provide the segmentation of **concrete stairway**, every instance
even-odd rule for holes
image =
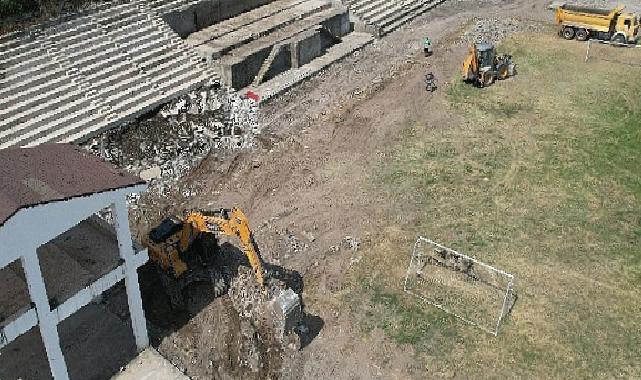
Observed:
[[[335,45],[329,48],[325,54],[298,68],[293,69],[279,75],[268,81],[257,86],[247,88],[246,91],[251,91],[255,93],[260,97],[260,101],[264,102],[288,90],[298,83],[316,74],[333,63],[343,58],[373,41],[373,36],[368,33],[364,33],[354,32],[344,37],[341,43]]]
[[[161,19],[162,11],[192,4],[195,0],[158,0],[150,2],[139,0],[123,4],[103,6],[68,19],[33,28],[25,33],[0,36],[0,148],[15,146],[32,146],[48,142],[74,142],[86,139],[99,132],[128,122],[174,98],[217,78]]]
[[[362,30],[370,32],[378,36],[384,35],[396,29],[424,12],[433,8],[445,0],[347,0],[346,3],[350,11],[356,20],[355,24],[357,30]]]
[[[339,3],[328,0],[277,0],[190,34],[186,39],[187,43],[194,48],[203,59],[220,74],[223,81],[228,85],[237,89],[257,85],[291,69],[295,69],[322,55],[333,45],[349,34],[351,30],[347,8]]]

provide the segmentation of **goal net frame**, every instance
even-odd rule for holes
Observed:
[[[514,292],[515,276],[478,260],[473,257],[463,254],[444,246],[425,237],[419,236],[414,245],[410,262],[408,266],[403,287],[404,291],[420,299],[428,304],[436,307],[446,312],[467,323],[475,326],[495,336],[498,336],[501,324],[505,317],[510,311],[515,301]],[[461,261],[474,265],[504,278],[507,284],[501,308],[496,318],[496,324],[490,327],[462,315],[442,304],[424,295],[414,291],[409,285],[412,273],[412,269],[416,267],[417,261],[422,259],[422,248],[424,244],[429,246],[430,249],[437,249],[445,252]],[[416,271],[415,275],[418,275],[418,271]]]

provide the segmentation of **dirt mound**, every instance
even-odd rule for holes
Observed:
[[[228,294],[204,304],[202,310],[191,310],[192,315],[186,318],[185,324],[172,331],[170,326],[166,331],[167,335],[158,342],[158,350],[180,369],[193,379],[280,379],[281,370],[286,363],[298,354],[299,343],[297,334],[292,334],[282,337],[273,328],[269,317],[271,294],[276,293],[284,283],[275,279],[265,293],[259,286],[251,269],[246,267],[239,267],[237,276],[231,279]]]

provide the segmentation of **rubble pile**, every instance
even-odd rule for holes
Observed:
[[[535,32],[540,31],[542,26],[538,23],[530,22],[516,18],[474,18],[473,26],[461,36],[459,43],[463,44],[478,43],[497,43],[504,39],[513,33],[527,31]]]
[[[140,175],[146,180],[161,178],[154,183],[162,196],[171,184],[184,176],[201,162],[212,149],[239,149],[253,146],[255,136],[260,133],[257,104],[252,100],[242,97],[225,87],[214,86],[185,95],[163,106],[157,113],[125,127],[104,133],[86,143],[85,147],[97,155],[120,167]]]
[[[238,341],[239,365],[255,373],[265,372],[264,363],[278,363],[287,355],[286,351],[295,351],[300,345],[298,334],[284,334],[285,323],[290,321],[284,315],[280,321],[274,313],[274,300],[279,298],[283,291],[284,284],[279,281],[267,281],[265,291],[259,286],[252,270],[245,267],[239,267],[238,275],[231,279],[228,294],[232,304],[239,317],[239,337]],[[298,296],[290,289],[287,294],[291,293],[298,301]],[[292,315],[296,320],[301,315]],[[280,368],[280,364],[277,364],[274,368]]]

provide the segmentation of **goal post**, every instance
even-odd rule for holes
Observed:
[[[448,313],[493,335],[497,336],[502,322],[511,309],[515,299],[514,287],[515,277],[511,274],[480,261],[470,256],[460,253],[424,237],[419,237],[414,246],[404,282],[404,291],[417,297],[423,301]]]

